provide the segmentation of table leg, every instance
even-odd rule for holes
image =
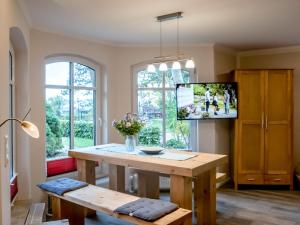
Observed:
[[[179,205],[179,207],[191,210],[192,208],[192,179],[188,177],[179,176],[175,175],[171,175],[170,178],[170,196],[171,202],[175,203]],[[192,220],[190,219],[183,224],[186,225],[190,225],[192,224]]]
[[[126,167],[117,165],[109,164],[109,189],[114,190],[120,192],[125,192],[125,168]]]
[[[95,162],[93,161],[78,159],[77,158],[77,162],[78,178],[79,180],[95,185],[96,181],[95,174]]]
[[[137,172],[138,176],[138,196],[141,197],[145,197],[155,199],[159,199],[160,195],[159,184],[159,174],[154,172],[145,171],[139,170],[134,170]]]
[[[197,177],[196,178],[194,184],[194,195],[197,218],[197,225],[215,225],[216,223],[216,169],[214,168],[209,171],[205,172]]]
[[[90,184],[95,185],[96,183],[96,177],[95,172],[96,162],[87,160],[77,159],[78,180],[82,181],[86,182]],[[92,216],[96,215],[96,211],[94,210],[89,209],[85,209],[85,215],[89,217]]]

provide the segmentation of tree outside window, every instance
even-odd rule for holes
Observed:
[[[46,155],[48,159],[51,158],[62,157],[66,156],[69,149],[92,146],[95,145],[95,113],[96,105],[95,101],[96,91],[96,77],[95,70],[85,65],[73,62],[56,62],[52,63],[46,64],[46,99],[45,103],[46,119]]]
[[[139,144],[143,145],[160,146],[179,149],[187,149],[191,148],[190,121],[177,121],[176,102],[176,96],[175,89],[176,83],[174,77],[179,78],[182,83],[190,81],[190,72],[186,70],[174,71],[170,69],[165,72],[148,73],[146,69],[144,69],[137,72],[136,77],[136,106],[138,114],[146,123],[145,128],[140,132],[139,139]]]

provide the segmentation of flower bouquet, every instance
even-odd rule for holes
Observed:
[[[136,139],[135,141],[136,136],[141,130],[144,126],[145,125],[143,121],[139,119],[137,115],[135,114],[130,113],[126,113],[124,119],[118,120],[114,120],[113,123],[113,127],[117,129],[119,133],[125,137],[126,137],[125,142],[126,146],[128,151],[134,151],[136,143]]]

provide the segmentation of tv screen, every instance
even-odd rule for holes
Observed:
[[[237,118],[238,114],[238,103],[237,82],[224,83],[193,83],[177,84],[176,88],[177,110],[177,120],[191,120],[214,119],[226,119]]]

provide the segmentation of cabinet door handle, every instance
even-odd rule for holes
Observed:
[[[265,124],[266,122],[266,127],[264,128],[268,129],[268,116],[266,114],[266,120]]]
[[[264,113],[262,113],[261,120],[261,128],[264,129]]]
[[[278,178],[274,179],[274,182],[278,182],[282,180],[281,178]]]
[[[249,178],[246,180],[250,181],[254,181],[256,179],[252,178]]]

